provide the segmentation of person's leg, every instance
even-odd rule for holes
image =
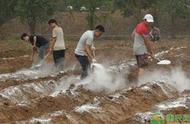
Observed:
[[[136,57],[138,68],[138,76],[142,76],[143,75],[145,71],[144,69],[147,65],[148,67],[148,58],[146,54],[142,54],[144,55],[136,55]]]
[[[65,50],[60,50],[59,53],[58,64],[58,68],[59,70],[63,70],[64,68],[64,62],[65,54]]]
[[[53,57],[55,65],[56,67],[58,63],[58,51],[53,51]]]
[[[76,57],[80,64],[82,68],[81,80],[82,79],[83,79],[87,77],[88,75],[88,70],[90,66],[90,61],[89,63],[88,57],[84,56],[82,56],[76,55]]]
[[[41,46],[39,49],[39,61],[43,60],[43,59],[45,55],[44,46]]]
[[[43,60],[48,48],[48,44],[45,45],[40,47],[39,50],[39,57],[40,61]]]
[[[88,71],[90,67],[90,63],[88,57],[85,56],[82,64],[83,68],[83,73],[82,77],[83,79],[87,77],[88,75]]]
[[[53,56],[55,65],[58,70],[63,70],[64,66],[64,60],[65,54],[65,50],[60,50],[56,51],[53,51]]]

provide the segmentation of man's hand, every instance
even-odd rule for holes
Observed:
[[[33,51],[37,53],[38,53],[38,50],[36,46],[33,46]]]
[[[53,50],[55,45],[56,39],[56,37],[52,37],[50,41],[50,43],[48,52],[49,56],[51,54],[53,54]]]
[[[89,59],[92,60],[94,60],[92,59],[96,57],[93,55],[93,52],[91,48],[91,45],[86,44],[85,46],[85,50]]]
[[[152,59],[156,58],[154,57],[156,56],[152,53],[148,53],[148,56]]]
[[[97,61],[94,57],[92,60],[92,63],[96,63]]]
[[[91,47],[92,51],[95,51],[97,49],[93,46]]]
[[[95,65],[93,65],[97,62],[95,58],[94,57],[91,61],[90,67],[93,71],[95,67]]]

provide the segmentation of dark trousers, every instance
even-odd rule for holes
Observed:
[[[78,61],[79,61],[82,68],[81,80],[82,79],[83,79],[87,77],[88,75],[88,70],[90,66],[90,64],[89,60],[87,56],[82,56],[75,54],[77,55],[75,55]]]
[[[142,68],[148,66],[148,55],[147,54],[144,54],[140,55],[136,55],[137,64],[139,68]]]
[[[49,45],[50,44],[46,44],[44,45],[39,47],[39,57],[40,61],[43,60],[45,55],[46,55]]]
[[[64,65],[65,51],[66,50],[56,50],[54,52],[53,50],[53,55],[55,66],[58,68],[56,69],[63,70]]]

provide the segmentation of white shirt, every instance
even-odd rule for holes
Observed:
[[[56,26],[53,30],[52,33],[52,37],[57,39],[56,40],[54,47],[54,50],[65,50],[65,46],[64,35],[63,31],[61,27]]]
[[[87,54],[85,50],[85,46],[86,44],[92,46],[90,47],[94,47],[93,40],[94,42],[94,31],[93,30],[89,30],[84,33],[83,34],[80,39],[75,50],[75,54],[83,56],[87,56]]]

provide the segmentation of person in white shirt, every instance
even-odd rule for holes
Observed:
[[[104,27],[102,25],[98,25],[95,29],[96,30],[89,30],[84,33],[83,34],[80,39],[75,50],[75,55],[77,59],[80,63],[82,67],[82,71],[81,78],[82,79],[86,78],[88,75],[88,70],[90,66],[90,63],[96,62],[95,57],[95,55],[93,53],[95,48],[94,47],[94,38],[97,37],[95,38],[101,37],[101,36],[105,31]]]
[[[52,38],[50,47],[49,52],[49,54],[53,53],[53,56],[55,64],[57,68],[57,69],[62,70],[64,66],[65,50],[66,48],[65,47],[64,34],[62,28],[59,26],[58,25],[57,21],[54,19],[50,19],[48,22],[49,25],[52,29]]]

